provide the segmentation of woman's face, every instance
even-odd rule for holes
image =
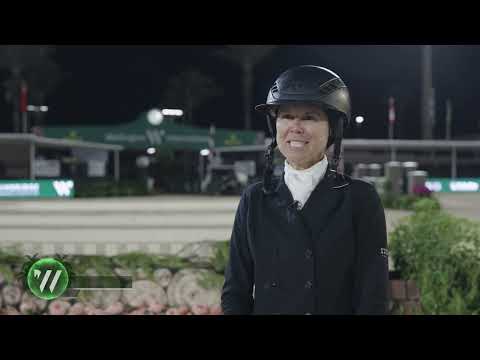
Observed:
[[[277,135],[276,136],[278,146],[280,151],[285,157],[291,166],[299,170],[306,169],[323,159],[328,141],[329,131],[329,127],[327,114],[318,106],[307,104],[293,104],[291,105],[282,105],[279,109],[276,124]]]

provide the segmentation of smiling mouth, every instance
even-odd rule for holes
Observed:
[[[302,148],[306,146],[309,142],[307,141],[298,141],[290,140],[292,141],[287,141],[290,147],[295,148]]]

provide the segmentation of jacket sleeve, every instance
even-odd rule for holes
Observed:
[[[354,222],[356,242],[356,259],[354,271],[354,278],[353,305],[355,314],[369,314],[386,315],[388,307],[388,287],[389,279],[387,237],[385,215],[383,207],[379,196],[373,185],[362,181],[354,191],[353,205],[354,213]]]
[[[225,280],[222,291],[221,300],[222,310],[225,315],[244,314],[251,314],[253,311],[253,302],[254,264],[252,256],[249,246],[247,219],[248,207],[249,204],[247,190],[245,190],[241,198],[236,214],[230,242],[229,259],[225,271]]]

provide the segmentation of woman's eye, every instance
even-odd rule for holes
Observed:
[[[314,115],[306,115],[301,117],[301,120],[305,120],[314,121],[319,120],[317,119],[319,118]],[[295,116],[286,114],[282,115],[281,114],[280,118],[286,120],[294,120],[295,118]]]

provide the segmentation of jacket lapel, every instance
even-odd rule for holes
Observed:
[[[310,226],[314,236],[321,233],[327,226],[335,214],[337,209],[342,205],[342,200],[344,196],[344,192],[333,188],[335,185],[333,177],[327,173],[325,178],[318,185],[311,194],[309,199],[302,210],[302,215]]]

